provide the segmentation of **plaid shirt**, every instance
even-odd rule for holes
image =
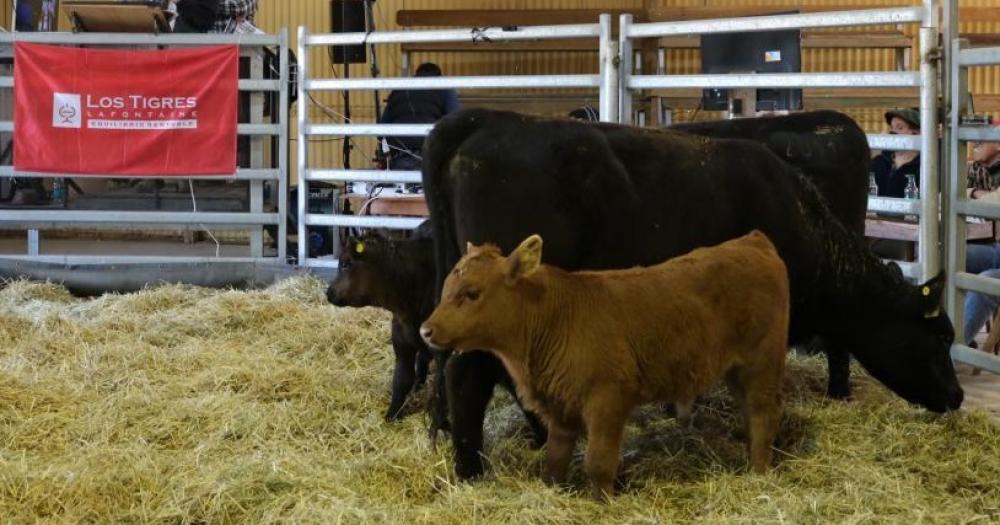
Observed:
[[[258,0],[221,0],[219,3],[219,10],[212,33],[235,33],[240,22],[243,18],[252,24],[258,7]]]
[[[969,189],[978,190],[993,191],[1000,187],[1000,161],[996,161],[992,164],[988,166],[978,161],[975,161],[968,166],[967,177],[967,184]]]

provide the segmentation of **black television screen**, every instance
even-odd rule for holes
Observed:
[[[757,32],[710,34],[702,35],[700,49],[703,74],[748,73],[788,73],[801,71],[801,54],[800,31],[795,29]],[[757,88],[756,107],[758,111],[789,110],[802,110],[802,89],[779,89]],[[728,89],[704,89],[702,98],[703,110],[728,110]]]

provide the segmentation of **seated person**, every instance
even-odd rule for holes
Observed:
[[[976,141],[972,143],[972,157],[973,161],[968,168],[967,181],[970,198],[994,201],[1000,201],[1000,191],[997,191],[1000,186],[1000,143]]]
[[[218,0],[217,12],[213,27],[209,32],[231,34],[259,34],[264,32],[255,26],[255,16],[258,9],[258,0]]]
[[[972,161],[968,168],[967,177],[969,198],[1000,202],[1000,142],[973,142]],[[977,292],[967,292],[965,302],[964,327],[964,342],[972,345],[975,336],[1000,304],[1000,298]],[[1000,246],[995,241],[987,244],[971,243],[967,244],[966,271],[993,278],[1000,278]]]
[[[875,177],[879,196],[902,198],[908,181],[906,175],[914,175],[915,183],[919,186],[919,170],[920,166],[919,151],[910,151],[902,150],[896,151],[884,150],[871,160],[871,169]],[[890,128],[889,134],[920,135],[920,116],[918,110],[906,108],[885,112],[885,119]]]
[[[172,10],[176,12],[176,16],[171,21],[173,33],[205,33],[213,29],[218,14],[219,6],[219,0],[170,0]]]
[[[379,123],[412,124],[433,123],[446,115],[455,111],[459,108],[457,92],[453,89],[419,89],[417,90],[395,90],[390,93]],[[409,137],[383,137],[382,144],[388,149],[386,153],[387,167],[391,170],[421,170],[421,154],[424,141],[423,136]],[[435,77],[443,75],[440,67],[429,62],[420,65],[415,72],[414,77]]]
[[[919,187],[919,174],[920,164],[919,151],[899,150],[884,150],[871,159],[871,167],[878,189],[878,196],[904,198],[909,175],[913,176],[915,184]],[[886,112],[884,116],[886,122],[890,127],[889,134],[920,135],[920,116],[918,110],[907,108]],[[872,252],[880,257],[899,260],[905,258],[907,253],[907,242],[890,239],[877,239],[870,246]]]

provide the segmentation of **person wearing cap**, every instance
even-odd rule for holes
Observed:
[[[899,151],[884,150],[873,158],[871,164],[871,170],[874,174],[879,196],[903,198],[907,184],[907,175],[914,175],[915,183],[919,186],[919,170],[920,166],[919,151],[897,150]],[[885,120],[890,128],[889,134],[914,135],[920,135],[920,116],[918,110],[907,108],[891,110],[885,113]]]
[[[1000,142],[991,142],[977,141],[972,143],[972,162],[968,165],[967,178],[969,197],[972,199],[1000,201],[1000,191],[997,191],[1000,186]]]

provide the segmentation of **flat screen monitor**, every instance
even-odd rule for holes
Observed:
[[[795,29],[755,32],[708,34],[702,35],[700,44],[702,74],[751,73],[786,73],[801,72],[801,52],[800,31]],[[758,111],[791,110],[802,110],[802,89],[779,89],[757,88],[756,107]],[[728,110],[728,89],[703,89],[702,109],[711,110]]]

